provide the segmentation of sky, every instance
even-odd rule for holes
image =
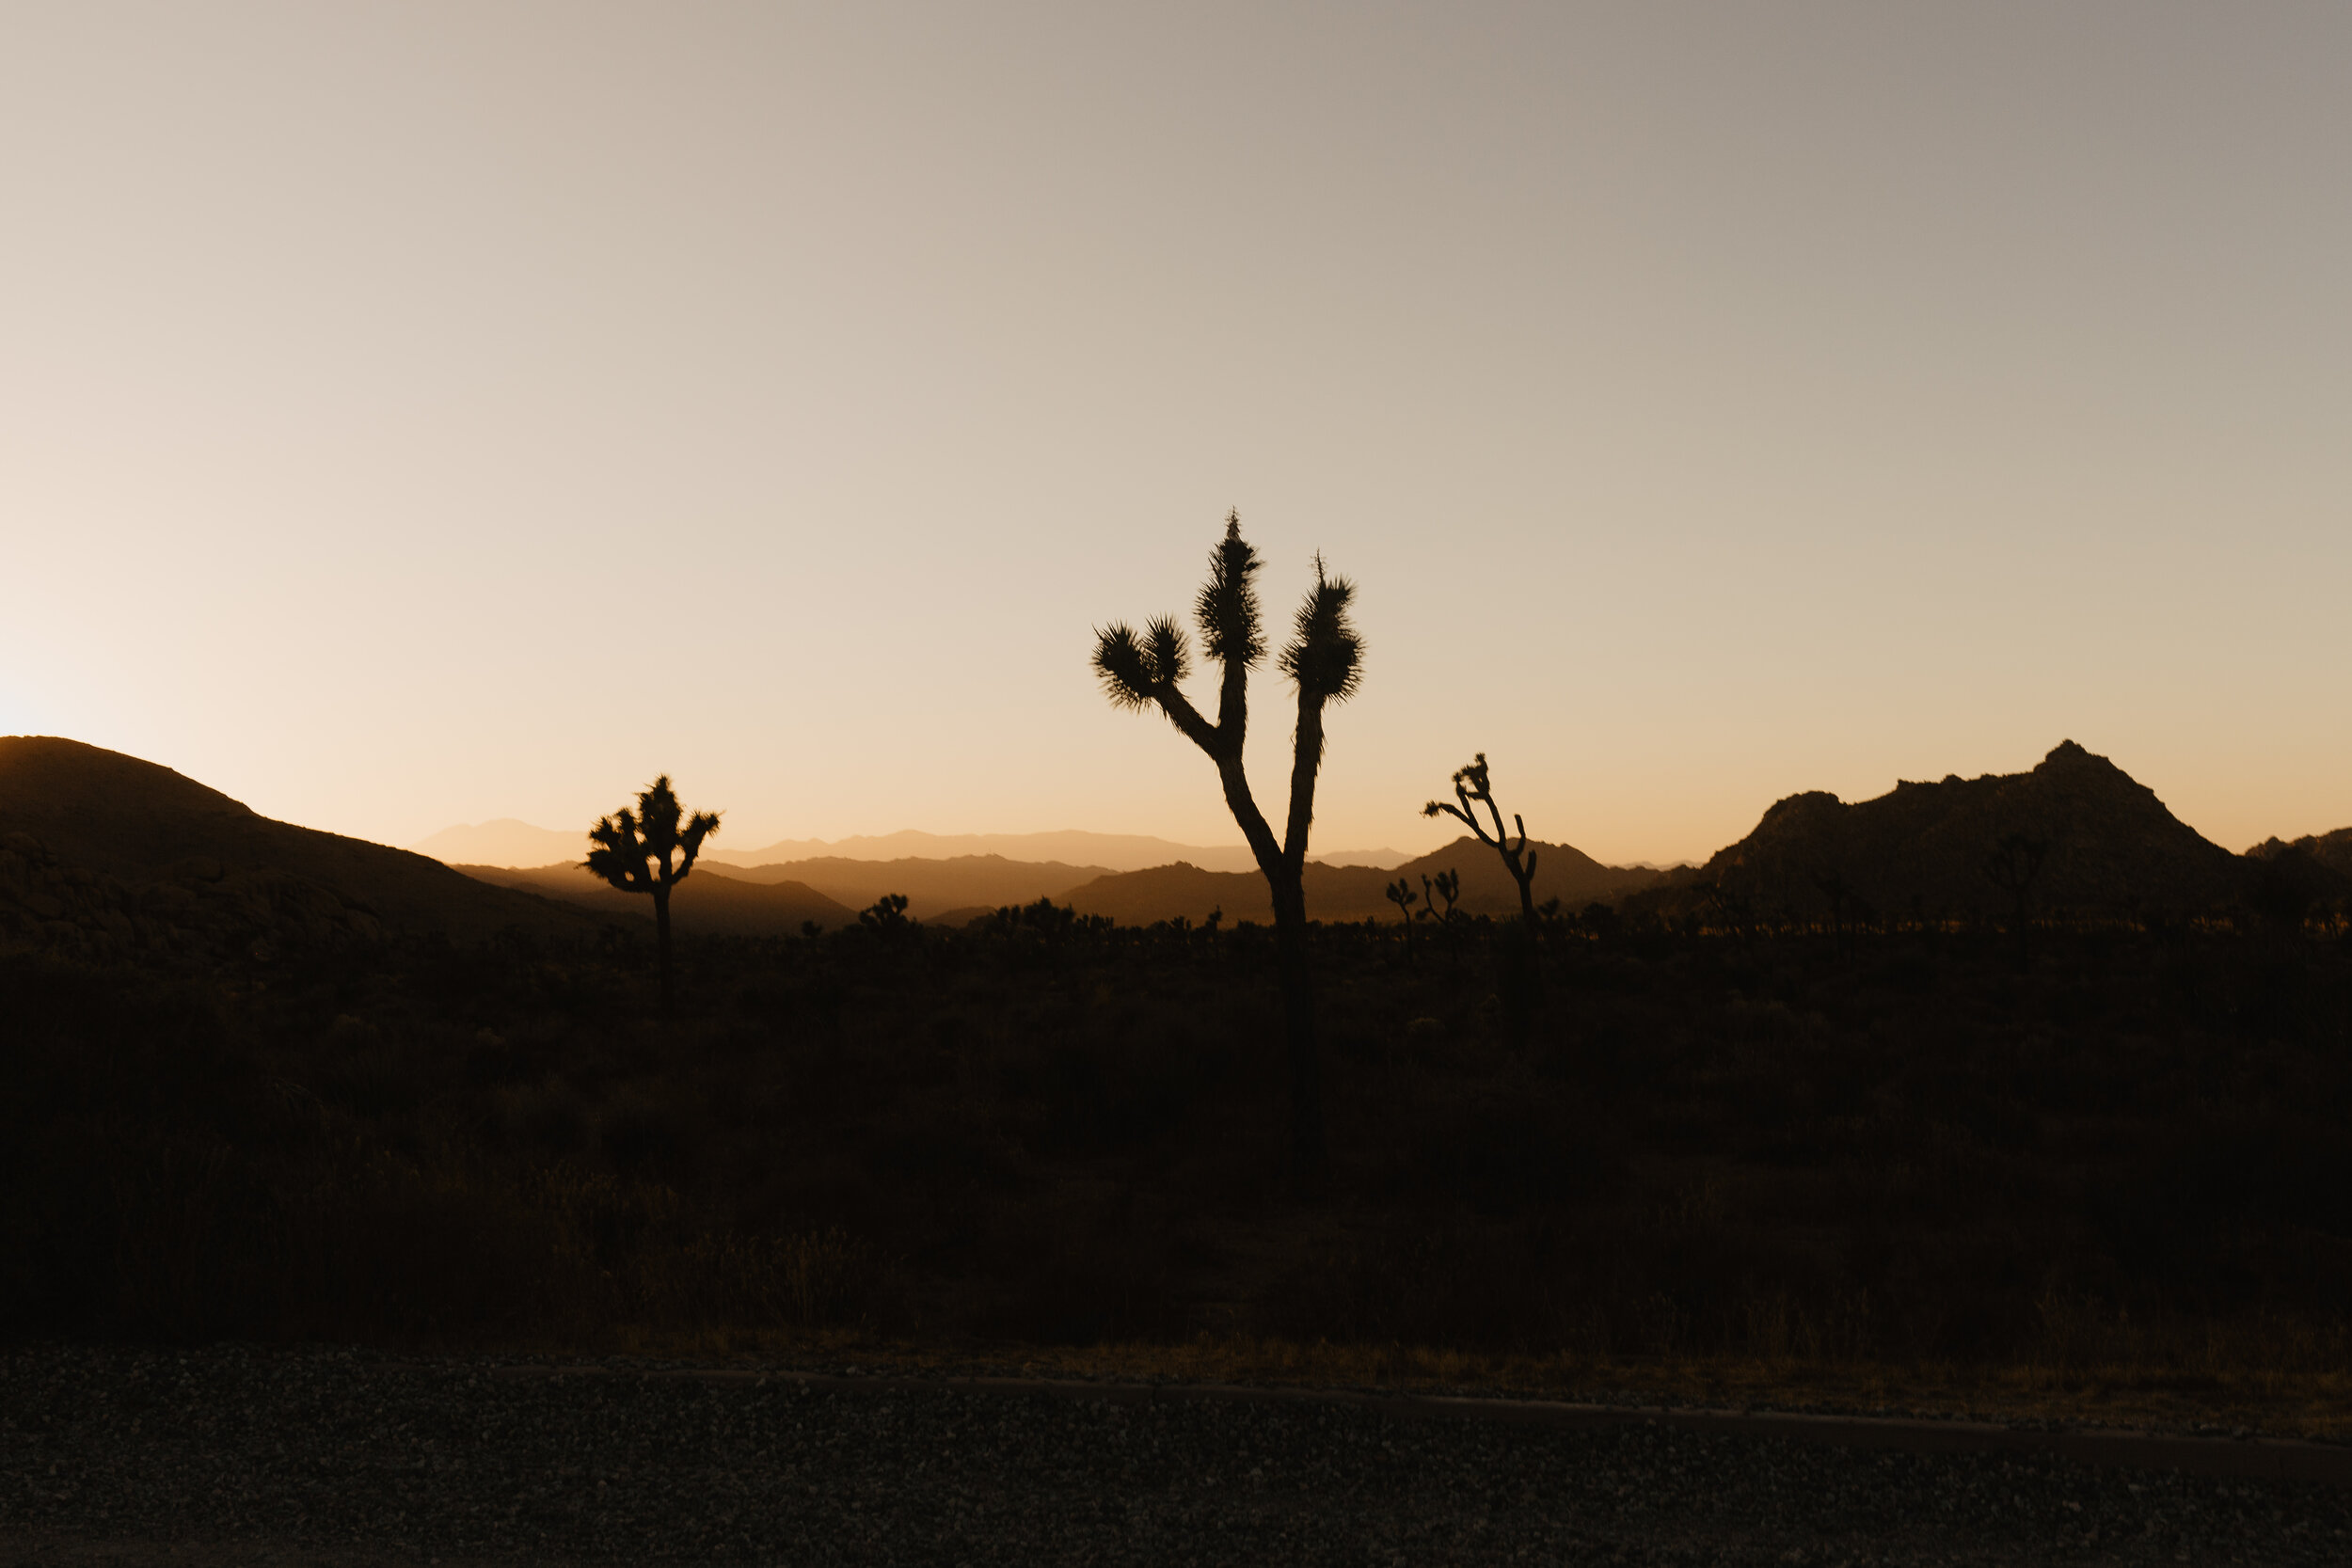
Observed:
[[[1331,718],[1313,847],[1426,849],[1453,836],[1417,811],[1476,750],[1530,832],[1615,862],[1704,858],[1798,789],[1867,799],[1903,779],[2021,770],[2066,737],[2109,756],[2225,847],[2352,825],[2352,8],[2339,4],[848,6],[456,3],[84,4],[13,8],[0,48],[0,733],[62,734],[169,765],[278,817],[398,844],[495,816],[582,827],[665,769],[744,847],[786,836],[1085,829],[1234,843],[1211,766],[1159,718],[1113,711],[1088,669],[1094,626],[1187,608],[1229,507],[1264,555],[1268,617],[1282,626],[1322,556],[1359,583],[1365,687]],[[1288,689],[1270,666],[1257,676],[1250,757],[1270,812],[1287,778]]]

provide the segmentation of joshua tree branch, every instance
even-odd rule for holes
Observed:
[[[1222,764],[1228,747],[1221,727],[1210,725],[1181,689],[1170,683],[1163,683],[1153,688],[1151,696],[1176,728],[1198,746],[1213,760]]]
[[[1481,826],[1474,817],[1456,806],[1445,802],[1432,800],[1424,806],[1422,815],[1432,816],[1441,814],[1452,816],[1467,824],[1482,843],[1490,843]]]
[[[1262,869],[1269,869],[1281,863],[1282,853],[1254,800],[1242,766],[1241,748],[1223,724],[1210,725],[1181,689],[1165,681],[1152,687],[1150,695],[1173,724],[1216,764],[1227,803]]]
[[[1220,775],[1227,802],[1263,872],[1272,878],[1286,864],[1283,848],[1276,842],[1270,827],[1255,802],[1238,755],[1228,761],[1220,759]]]
[[[1301,872],[1311,822],[1314,786],[1324,743],[1322,700],[1302,688],[1283,849],[1284,863],[1294,877]]]

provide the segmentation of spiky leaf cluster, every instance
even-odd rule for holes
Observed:
[[[681,879],[689,873],[705,840],[719,831],[719,814],[705,812],[686,815],[665,773],[639,795],[635,812],[627,808],[600,819],[588,834],[592,847],[583,865],[618,890],[646,894]]]
[[[1189,672],[1189,650],[1185,635],[1169,616],[1152,618],[1140,637],[1123,622],[1100,630],[1093,664],[1106,696],[1118,707],[1142,709],[1177,686]]]
[[[1493,810],[1488,765],[1483,752],[1475,754],[1473,763],[1457,768],[1453,775],[1452,784],[1462,805],[1458,807],[1436,800],[1427,801],[1422,809],[1423,816],[1434,817],[1443,814],[1462,817],[1475,829],[1479,826],[1470,808],[1472,801],[1485,802]]]
[[[1356,693],[1361,679],[1361,643],[1347,615],[1356,588],[1346,578],[1327,576],[1318,555],[1317,583],[1295,614],[1293,641],[1279,657],[1279,666],[1297,685],[1303,696],[1317,702],[1343,702]]]
[[[1222,665],[1255,666],[1264,653],[1260,609],[1253,580],[1261,567],[1254,549],[1240,535],[1237,511],[1229,512],[1226,536],[1212,551],[1210,578],[1197,595],[1195,612],[1208,657]]]

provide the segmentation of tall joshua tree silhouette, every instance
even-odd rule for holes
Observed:
[[[719,830],[719,814],[703,812],[687,816],[665,773],[639,795],[635,813],[627,808],[600,819],[588,832],[592,847],[583,866],[623,892],[651,894],[657,917],[661,1012],[667,1017],[673,1008],[670,892],[690,874],[704,841]]]
[[[1172,616],[1156,617],[1139,633],[1123,622],[1099,629],[1092,663],[1112,704],[1136,711],[1154,705],[1216,764],[1228,805],[1269,885],[1276,920],[1278,959],[1285,1013],[1295,1169],[1303,1180],[1319,1177],[1326,1158],[1313,990],[1308,955],[1303,875],[1317,774],[1324,751],[1324,708],[1354,694],[1360,682],[1362,647],[1348,617],[1355,588],[1347,579],[1327,574],[1318,554],[1315,583],[1295,614],[1292,638],[1277,664],[1296,687],[1297,712],[1285,835],[1279,843],[1254,800],[1244,768],[1248,675],[1266,652],[1254,578],[1261,562],[1240,534],[1237,513],[1231,513],[1224,538],[1212,551],[1209,578],[1197,596],[1194,615],[1208,656],[1221,666],[1217,720],[1210,724],[1179,688],[1189,670],[1189,639]]]
[[[1537,855],[1529,849],[1522,817],[1515,813],[1512,821],[1518,832],[1518,844],[1514,847],[1491,792],[1488,764],[1483,752],[1478,752],[1471,764],[1456,769],[1453,776],[1455,803],[1431,800],[1423,806],[1423,816],[1453,816],[1469,826],[1480,842],[1496,850],[1517,884],[1525,926],[1532,932],[1536,923],[1536,909],[1531,894]],[[1490,835],[1476,815],[1478,806],[1484,804],[1493,821],[1494,832]]]

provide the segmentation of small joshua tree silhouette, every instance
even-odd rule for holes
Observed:
[[[1155,617],[1139,633],[1123,622],[1098,630],[1092,663],[1107,696],[1116,706],[1139,710],[1154,705],[1216,764],[1229,807],[1271,890],[1286,1023],[1294,1164],[1301,1180],[1318,1180],[1326,1164],[1319,1063],[1302,882],[1316,779],[1323,754],[1325,708],[1355,694],[1360,681],[1362,646],[1348,616],[1355,591],[1347,578],[1327,575],[1318,555],[1315,583],[1295,615],[1293,637],[1277,662],[1295,687],[1297,703],[1285,836],[1278,841],[1252,796],[1244,767],[1248,678],[1266,651],[1254,579],[1261,566],[1255,552],[1240,536],[1237,513],[1231,513],[1223,540],[1212,551],[1209,578],[1195,599],[1195,618],[1208,656],[1221,666],[1217,720],[1211,725],[1180,689],[1190,662],[1189,639],[1172,616]]]
[[[1422,875],[1424,901],[1423,915],[1433,919],[1450,934],[1455,916],[1454,907],[1459,897],[1460,880],[1458,870],[1448,870],[1438,873],[1434,879],[1427,874]],[[1444,906],[1438,907],[1441,898]]]
[[[885,894],[875,904],[859,912],[858,918],[862,927],[893,937],[902,934],[912,924],[906,915],[909,900],[905,895]]]
[[[718,813],[685,814],[665,773],[639,795],[636,813],[626,808],[600,819],[588,834],[592,847],[583,865],[621,892],[651,894],[657,917],[661,1011],[666,1018],[673,1007],[672,948],[669,903],[672,889],[690,873],[705,840],[717,832],[721,822]]]
[[[1411,908],[1419,896],[1405,879],[1401,878],[1384,887],[1384,896],[1399,908],[1403,925],[1406,955],[1409,961],[1412,950],[1412,927],[1419,912]]]
[[[1512,819],[1519,839],[1514,847],[1510,833],[1503,829],[1502,816],[1491,793],[1488,764],[1483,752],[1478,752],[1471,764],[1456,769],[1452,778],[1456,802],[1431,800],[1423,806],[1423,816],[1452,816],[1470,826],[1478,840],[1496,850],[1517,884],[1523,920],[1530,932],[1536,926],[1536,909],[1532,895],[1532,882],[1538,856],[1529,849],[1522,817],[1515,813]],[[1494,832],[1490,835],[1476,815],[1476,808],[1483,803],[1493,821]]]

